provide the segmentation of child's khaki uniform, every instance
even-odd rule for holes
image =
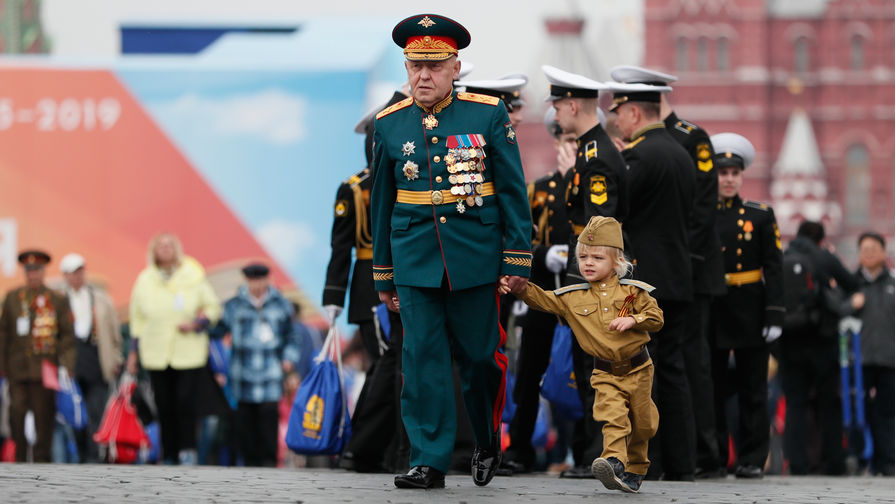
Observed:
[[[648,332],[658,331],[663,326],[663,313],[649,293],[653,288],[642,282],[617,278],[613,276],[602,281],[578,284],[547,292],[530,282],[519,297],[532,307],[564,317],[571,327],[582,349],[595,358],[591,384],[596,392],[593,414],[595,420],[606,422],[602,430],[604,438],[603,458],[614,457],[621,461],[630,473],[645,475],[650,464],[647,455],[648,441],[656,432],[658,425],[658,411],[651,398],[653,378],[653,365],[645,348],[650,339]],[[633,295],[632,301],[628,303],[627,314],[637,321],[632,328],[624,332],[610,331],[607,325],[619,315],[626,302]]]

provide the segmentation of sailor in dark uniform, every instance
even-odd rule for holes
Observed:
[[[712,161],[713,149],[706,131],[694,123],[679,118],[670,106],[666,94],[661,94],[660,114],[667,132],[688,152],[694,163],[696,182],[694,204],[689,223],[689,235],[694,297],[687,320],[682,347],[694,411],[696,451],[696,478],[704,478],[722,475],[718,462],[718,449],[715,431],[710,352],[708,342],[710,299],[725,294],[724,273],[719,240],[715,226],[715,218],[718,193],[718,177]],[[622,65],[612,68],[610,75],[615,81],[627,83],[642,83],[666,86],[678,80],[676,76],[635,66]]]
[[[736,477],[761,478],[769,447],[769,420],[767,410],[767,380],[769,353],[768,344],[781,336],[784,311],[781,237],[772,208],[765,204],[741,199],[738,193],[743,181],[743,171],[754,159],[755,149],[747,139],[734,133],[722,133],[711,137],[715,152],[714,162],[719,174],[719,201],[716,225],[720,236],[726,274],[727,294],[715,300],[712,309],[714,334],[713,351],[713,368],[715,388],[716,419],[721,461],[725,465],[728,458],[728,430],[723,405],[730,385],[735,388],[739,405],[739,430],[736,469]],[[728,364],[732,352],[736,368],[729,374]]]
[[[569,244],[573,251],[579,235],[592,216],[612,217],[622,223],[627,213],[627,190],[625,162],[600,122],[598,104],[599,91],[606,88],[604,84],[545,64],[542,68],[550,84],[548,100],[552,102],[556,121],[563,132],[576,135],[575,167],[566,174],[565,196],[570,227]],[[589,414],[576,425],[573,443],[574,468],[561,473],[561,477],[592,478],[590,463],[602,453],[602,439],[601,428]],[[594,391],[589,382],[593,367],[592,359],[573,339],[573,354],[575,375],[585,411],[592,407]],[[585,282],[578,269],[576,255],[570,254],[563,285]]]
[[[659,115],[661,94],[671,89],[663,86],[614,83],[612,111],[616,113],[616,125],[629,143],[622,153],[628,165],[629,213],[623,225],[630,245],[625,248],[635,265],[634,277],[657,287],[653,294],[664,313],[665,323],[662,329],[654,334],[648,348],[655,363],[655,397],[661,419],[658,442],[650,443],[650,468],[647,476],[650,480],[660,476],[670,480],[693,480],[695,468],[694,456],[695,448],[692,406],[681,346],[683,341],[688,311],[693,295],[689,240],[689,221],[693,206],[695,178],[693,162],[685,150],[668,133]]]

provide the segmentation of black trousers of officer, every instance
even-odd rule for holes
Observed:
[[[720,459],[722,467],[726,467],[729,456],[729,433],[725,407],[726,399],[733,395],[737,395],[738,407],[739,436],[733,436],[738,440],[736,465],[750,465],[764,468],[769,448],[769,430],[767,380],[769,351],[766,345],[752,347],[732,349],[735,364],[735,369],[729,369],[730,348],[716,348],[712,349],[712,365],[716,408],[715,415]]]
[[[695,431],[689,384],[686,373],[682,346],[691,302],[663,300],[659,298],[658,303],[664,314],[664,326],[659,332],[652,334],[648,349],[655,366],[655,376],[653,390],[653,399],[658,408],[660,419],[658,433],[649,444],[649,457],[651,464],[647,475],[647,479],[655,479],[664,474],[664,478],[672,480],[685,479],[692,479],[695,471],[695,442],[693,438]]]
[[[400,353],[400,346],[390,345],[388,349],[380,355],[378,340],[374,321],[359,324],[360,337],[372,363],[359,396],[352,419],[352,435],[345,450],[346,457],[354,460],[354,469],[360,472],[377,471],[381,469],[385,449],[391,441],[391,435],[394,431],[395,418],[399,410],[398,401],[395,395],[395,382],[400,375],[396,362],[396,354]],[[399,317],[389,317],[392,323]],[[397,325],[400,329],[400,319]]]
[[[819,471],[825,474],[842,475],[845,471],[844,454],[842,444],[843,429],[842,406],[840,395],[840,377],[838,340],[831,338],[823,338],[814,330],[804,334],[788,331],[780,340],[780,370],[782,388],[786,399],[786,413],[784,437],[784,453],[789,462],[790,474],[803,475]],[[820,467],[813,467],[807,449],[814,442],[809,437],[809,417],[813,417],[820,431],[821,459]]]
[[[549,363],[554,330],[558,320],[555,315],[529,308],[522,324],[522,335],[516,368],[516,380],[513,396],[516,406],[515,414],[509,426],[510,444],[507,450],[507,458],[522,464],[530,469],[535,462],[536,453],[531,443],[540,402],[540,383]]]
[[[710,296],[697,294],[690,306],[683,335],[682,350],[690,392],[694,420],[695,458],[696,467],[705,471],[718,470],[719,452],[715,424],[714,401],[712,377],[711,354],[708,338],[710,325]]]

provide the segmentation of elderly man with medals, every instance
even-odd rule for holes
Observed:
[[[513,285],[525,285],[531,265],[531,219],[515,131],[500,98],[452,90],[460,68],[457,52],[469,44],[471,36],[459,23],[438,14],[420,14],[401,21],[393,30],[392,39],[403,49],[412,96],[377,113],[374,137],[374,179],[371,200],[373,239],[373,277],[381,300],[400,313],[404,327],[402,416],[411,445],[410,472],[394,479],[398,488],[443,488],[445,472],[449,469],[456,427],[451,375],[451,352],[459,364],[464,398],[476,441],[471,470],[475,485],[488,485],[501,461],[499,430],[504,400],[507,357],[499,349],[506,337],[498,321],[497,279],[504,277]]]

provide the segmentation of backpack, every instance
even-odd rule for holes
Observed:
[[[809,254],[789,247],[783,254],[783,274],[785,314],[783,327],[784,331],[816,328],[819,324],[822,312],[821,293],[821,285],[817,275],[814,263]]]

